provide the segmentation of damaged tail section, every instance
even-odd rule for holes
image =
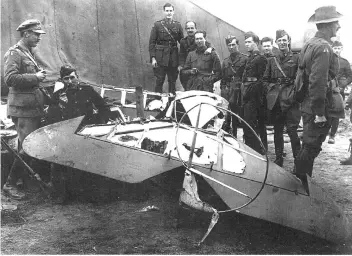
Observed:
[[[194,174],[187,170],[186,169],[183,184],[183,190],[180,195],[179,201],[185,204],[190,207],[201,211],[213,213],[211,221],[207,231],[199,243],[199,244],[203,243],[206,238],[209,234],[218,221],[219,217],[219,214],[217,210],[210,205],[200,199],[198,193],[198,189],[196,180]]]

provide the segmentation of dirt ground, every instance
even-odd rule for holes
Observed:
[[[271,223],[238,214],[221,215],[218,223],[201,247],[196,245],[207,230],[210,219],[210,214],[185,210],[178,215],[178,197],[182,179],[176,178],[171,173],[151,180],[139,185],[129,185],[91,174],[76,171],[70,174],[73,181],[68,191],[69,199],[64,205],[54,204],[29,182],[30,196],[26,201],[12,201],[19,208],[14,211],[1,211],[1,254],[352,254],[352,243],[336,245],[304,233]],[[322,151],[314,164],[313,179],[328,191],[352,221],[352,166],[341,166],[339,160],[348,156],[348,138],[352,136],[352,127],[347,118],[341,121],[335,145],[324,143]],[[285,143],[287,155],[284,162],[284,169],[292,171],[293,161],[289,143]],[[273,134],[269,135],[269,159],[274,160]],[[155,206],[154,211],[139,211],[147,206]],[[180,222],[177,226],[176,217],[180,215]],[[7,198],[2,197],[2,203],[7,202]],[[172,182],[169,177],[174,177]]]

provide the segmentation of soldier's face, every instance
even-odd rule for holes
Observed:
[[[233,39],[232,42],[230,42],[227,46],[230,53],[233,53],[238,52],[238,47],[239,47],[237,43],[236,44],[236,39]]]
[[[256,49],[257,48],[257,44],[254,42],[252,37],[248,37],[250,38],[245,39],[245,46],[247,50],[248,51],[250,52]]]
[[[205,39],[203,33],[196,33],[195,36],[195,40],[197,47],[200,47],[205,46],[206,39],[205,41]]]
[[[62,80],[65,85],[66,86],[70,86],[76,84],[77,84],[78,80],[78,79],[77,75],[75,71],[74,71],[68,75],[63,77]]]
[[[341,28],[339,23],[337,20],[336,22],[332,22],[331,26],[332,36],[330,37],[336,37],[337,33],[337,31]]]
[[[26,40],[27,44],[31,47],[36,47],[40,41],[41,39],[41,34],[33,32],[34,31],[27,31],[25,35]]]
[[[173,7],[165,7],[164,10],[165,18],[170,19],[172,19],[174,14],[174,12]]]
[[[340,55],[343,48],[342,46],[334,46],[333,49],[334,53],[338,55]]]
[[[194,23],[192,22],[188,22],[186,25],[186,29],[188,36],[194,36],[194,35],[196,31],[196,27]]]
[[[271,42],[272,41],[267,41],[262,43],[263,50],[265,54],[269,54],[272,53],[273,46]]]
[[[283,51],[288,50],[289,40],[288,35],[286,35],[282,37],[277,39],[276,42],[280,50]]]

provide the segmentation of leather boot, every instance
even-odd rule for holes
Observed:
[[[281,167],[283,166],[283,162],[284,148],[284,144],[283,137],[276,137],[275,139],[274,137],[275,151],[276,158],[274,162],[274,163]]]
[[[296,158],[301,149],[301,142],[297,134],[298,133],[292,133],[294,134],[289,134],[291,146],[293,157]]]
[[[330,135],[328,140],[328,144],[335,144],[335,140],[334,137],[336,136]]]
[[[341,161],[340,162],[341,165],[352,165],[352,138],[348,140],[350,140],[349,150],[348,148],[348,150],[350,153],[350,157],[347,158]]]
[[[21,177],[23,172],[23,168],[22,164],[19,159],[15,158],[15,159],[10,170],[7,180],[3,187],[3,192],[8,196],[14,199],[21,200],[25,198],[25,193],[21,192],[16,186],[16,183],[20,177]]]
[[[276,155],[276,160],[275,158],[274,163],[281,167],[283,167],[283,156],[282,155],[280,156]]]
[[[309,188],[307,178],[307,172],[310,170],[307,170],[307,160],[303,160],[295,159],[295,165],[294,169],[295,173],[294,174],[297,178],[301,180],[302,185],[309,196]]]

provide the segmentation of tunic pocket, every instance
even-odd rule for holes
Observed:
[[[288,63],[286,69],[285,67],[285,72],[288,77],[295,77],[297,71],[298,65],[294,63]]]
[[[25,71],[25,73],[36,73],[37,71],[36,67],[32,61],[28,60],[23,60],[23,64]]]

